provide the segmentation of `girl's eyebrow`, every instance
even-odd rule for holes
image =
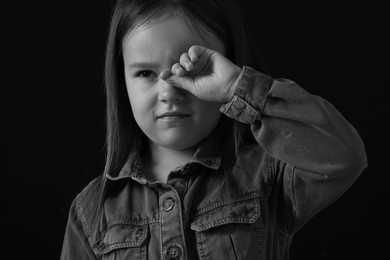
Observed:
[[[157,63],[153,62],[133,62],[135,63],[131,63],[127,66],[130,68],[155,68],[160,66]]]

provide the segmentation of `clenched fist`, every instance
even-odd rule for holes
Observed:
[[[194,45],[189,49],[187,53],[183,53],[180,57],[179,62],[174,64],[171,69],[172,75],[165,80],[167,83],[186,90],[193,94],[198,98],[206,101],[215,102],[228,102],[231,95],[233,94],[238,82],[242,69],[217,52],[213,50],[200,46]]]

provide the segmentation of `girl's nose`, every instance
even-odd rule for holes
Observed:
[[[185,96],[185,91],[165,82],[164,80],[160,80],[159,93],[159,100],[164,103],[179,103],[183,101]]]

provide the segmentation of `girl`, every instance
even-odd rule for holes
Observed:
[[[290,80],[273,79],[262,72],[246,40],[235,2],[226,0],[118,0],[113,12],[107,47],[105,75],[107,102],[107,151],[105,173],[89,184],[75,199],[71,207],[62,252],[62,259],[286,259],[293,236],[308,220],[344,193],[366,166],[366,157],[363,144],[356,131],[329,102],[319,97],[311,95]]]

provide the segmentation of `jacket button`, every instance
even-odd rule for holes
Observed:
[[[174,206],[175,202],[174,198],[170,197],[169,197],[165,199],[163,203],[163,208],[167,211],[173,210],[172,209]]]
[[[141,227],[137,229],[139,230],[136,231],[136,239],[138,239],[143,236],[143,228]]]
[[[180,247],[176,246],[171,246],[167,249],[166,254],[166,259],[169,260],[179,260],[182,254],[182,251]]]

